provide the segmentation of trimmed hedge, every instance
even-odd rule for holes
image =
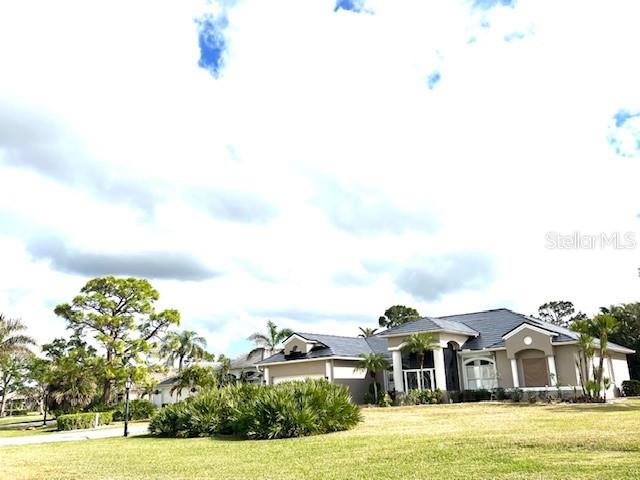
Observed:
[[[25,409],[17,409],[9,410],[11,409],[6,409],[6,414],[12,416],[24,416],[28,415],[28,411]]]
[[[425,389],[425,390],[413,389],[397,397],[397,403],[402,406],[432,404],[436,404],[442,401],[443,395],[442,391],[438,389],[432,390]]]
[[[353,403],[346,387],[330,383],[324,380],[309,380],[302,382],[291,382],[270,386],[251,384],[238,384],[205,391],[198,395],[163,408],[151,420],[149,431],[157,435],[177,437],[211,436],[217,434],[232,434],[243,438],[262,439],[289,438],[344,430],[354,427],[361,419],[360,408]]]
[[[640,380],[627,380],[622,382],[622,389],[625,396],[640,396]]]
[[[153,403],[145,399],[137,399],[129,401],[129,420],[143,420],[150,419],[155,413],[157,409]],[[124,420],[125,412],[125,403],[120,403],[113,412],[113,421],[120,421]]]
[[[454,403],[467,402],[476,402],[490,400],[491,398],[491,391],[484,389],[479,389],[477,390],[473,390],[453,391],[449,392],[449,396],[450,400]],[[504,394],[504,398],[508,398],[509,395],[503,391]]]
[[[96,416],[98,416],[98,425],[108,425],[112,423],[112,412],[97,412],[95,413],[92,412],[88,413],[82,413],[62,415],[57,417],[57,429],[61,431],[80,429],[86,429],[93,428],[95,425]]]

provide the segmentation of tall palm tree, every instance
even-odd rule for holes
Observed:
[[[402,351],[413,353],[417,355],[420,366],[420,370],[424,369],[424,364],[425,352],[432,350],[437,346],[433,334],[426,332],[413,334],[405,341]],[[430,379],[430,383],[433,384],[434,379]],[[422,375],[422,372],[419,374]]]
[[[248,355],[249,356],[259,349],[264,348],[269,357],[274,354],[278,345],[284,340],[293,334],[292,330],[287,328],[279,329],[273,321],[269,320],[267,323],[267,329],[266,333],[256,332],[249,336],[248,340],[254,342],[258,347],[252,350]]]
[[[357,336],[362,337],[371,337],[375,335],[378,330],[378,328],[360,327],[359,326],[359,330],[362,332]]]
[[[603,386],[604,360],[606,356],[608,356],[608,336],[613,333],[617,326],[617,320],[611,314],[599,314],[592,319],[592,323],[598,334],[600,344],[599,361],[599,365],[596,372],[594,380],[599,386]],[[605,392],[605,399],[606,397],[606,390]]]
[[[360,355],[361,359],[358,363],[356,369],[359,370],[368,370],[373,379],[374,393],[374,401],[378,403],[378,395],[376,377],[377,371],[389,369],[390,363],[386,356],[380,353],[364,353]]]
[[[15,380],[16,375],[15,372],[18,363],[24,361],[25,358],[33,355],[33,353],[29,348],[30,345],[34,345],[37,343],[32,338],[21,333],[27,329],[26,325],[19,319],[9,319],[0,313],[0,375],[3,384],[2,393],[0,400],[0,417],[4,414],[5,405],[9,387]]]
[[[163,345],[160,350],[161,356],[167,359],[167,362],[172,365],[178,360],[178,371],[182,371],[184,360],[199,360],[207,357],[206,347],[207,343],[205,338],[199,335],[194,331],[185,330],[181,332],[170,332],[165,336]]]
[[[426,332],[420,333],[413,334],[406,340],[402,349],[403,351],[416,354],[420,365],[420,369],[424,369],[424,364],[425,352],[428,351],[433,350],[436,345],[433,334]]]
[[[587,398],[591,398],[591,392],[589,380],[589,367],[592,362],[595,351],[593,343],[593,338],[588,333],[580,332],[578,338],[578,355],[576,361],[576,365],[578,369],[579,378],[583,391]]]
[[[8,319],[2,314],[0,314],[0,356],[15,353],[23,353],[29,355],[32,353],[28,346],[36,344],[35,340],[28,336],[21,333],[27,329],[26,325],[19,319]]]
[[[194,392],[199,388],[204,388],[212,386],[215,382],[215,371],[210,367],[203,367],[196,365],[190,365],[178,374],[170,391],[171,394],[177,392],[176,397],[180,398],[183,390]]]

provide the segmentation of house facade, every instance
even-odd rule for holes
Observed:
[[[257,367],[257,363],[263,360],[266,352],[264,348],[258,348],[230,360],[228,374],[237,380],[247,383],[263,383],[263,372]],[[150,400],[155,406],[160,407],[180,401],[198,393],[189,389],[182,389],[179,393],[174,387],[177,381],[178,371],[173,369],[157,378],[158,382],[152,394],[149,396]],[[196,362],[197,365],[219,368],[220,362]],[[138,398],[138,393],[132,398]]]
[[[321,378],[348,386],[355,401],[362,402],[372,380],[365,371],[356,369],[361,354],[375,352],[387,356],[392,366],[389,371],[378,372],[377,379],[387,391],[401,393],[413,389],[439,389],[443,391],[454,391],[498,388],[530,390],[560,389],[572,391],[581,384],[576,362],[578,354],[578,334],[567,329],[505,309],[497,309],[480,312],[442,317],[425,317],[385,331],[372,337],[362,338],[302,333],[295,333],[283,342],[284,350],[258,363],[263,372],[265,383],[270,384],[307,378]],[[630,378],[626,356],[635,351],[609,342],[607,358],[604,363],[604,376],[611,379],[610,397],[619,393],[622,382]],[[435,340],[434,349],[425,352],[423,366],[419,365],[417,354],[404,351],[403,346],[410,334],[430,332]],[[596,364],[599,359],[598,341],[596,339]]]

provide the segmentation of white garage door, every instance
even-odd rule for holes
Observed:
[[[322,375],[293,375],[295,376],[290,376],[272,377],[272,383],[275,384],[286,382],[295,381],[303,381],[307,379],[317,379],[326,378]]]

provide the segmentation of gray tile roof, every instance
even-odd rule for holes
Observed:
[[[304,333],[296,333],[301,337],[319,342],[325,346],[315,348],[298,359],[309,359],[336,356],[356,357],[363,353],[381,353],[389,357],[387,334],[408,334],[427,331],[444,331],[466,334],[469,338],[462,347],[463,349],[478,350],[505,347],[502,337],[507,333],[525,323],[557,333],[553,342],[566,342],[575,341],[578,337],[577,333],[565,328],[545,322],[539,319],[514,312],[508,309],[502,308],[492,310],[440,317],[425,317],[403,325],[386,330],[372,337],[365,338],[359,337],[349,337]],[[282,352],[257,363],[262,364],[286,361]],[[624,348],[611,342],[609,346]],[[600,343],[595,339],[596,346]]]
[[[264,348],[258,348],[250,352],[245,353],[231,360],[230,365],[230,370],[238,370],[255,368],[256,364],[262,360],[264,355]]]
[[[297,358],[296,360],[321,358],[337,356],[338,357],[357,357],[364,353],[380,353],[390,358],[390,355],[387,349],[387,340],[377,336],[365,338],[361,337],[351,337],[295,332],[295,334],[306,339],[318,342],[322,344],[304,355]],[[284,353],[280,352],[258,363],[260,365],[286,361]]]
[[[477,336],[479,332],[465,324],[445,317],[435,318],[437,317],[424,317],[386,330],[378,334],[383,336],[399,334],[407,334],[419,332],[438,331],[443,331],[459,333],[471,336]]]
[[[554,340],[555,342],[571,341],[576,339],[577,335],[573,332],[532,317],[516,313],[510,310],[502,308],[498,309],[459,315],[455,315],[439,318],[462,323],[479,332],[477,337],[469,339],[462,347],[464,349],[471,349],[475,350],[487,348],[495,348],[504,347],[504,342],[502,336],[524,323],[526,323],[558,333]]]

